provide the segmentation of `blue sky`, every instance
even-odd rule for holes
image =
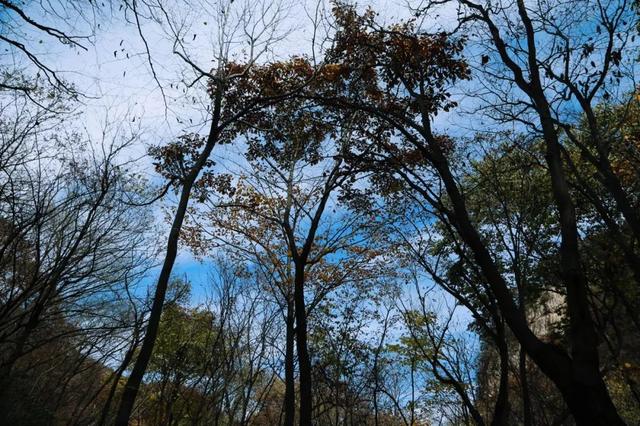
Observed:
[[[83,112],[77,126],[97,140],[101,137],[104,122],[122,120],[141,135],[139,142],[126,153],[132,158],[136,158],[136,168],[153,183],[161,183],[152,169],[150,160],[144,155],[148,146],[166,143],[184,132],[205,132],[208,100],[203,85],[197,84],[189,90],[184,83],[191,81],[193,74],[183,61],[173,53],[174,41],[170,30],[150,20],[143,21],[142,30],[144,41],[133,22],[126,23],[119,19],[97,18],[101,25],[91,34],[89,25],[80,21],[73,21],[79,33],[90,35],[89,39],[82,42],[87,51],[62,45],[57,41],[27,28],[17,26],[10,14],[4,12],[0,17],[1,30],[21,33],[28,45],[48,65],[60,71],[60,75],[74,83],[85,96],[80,99]],[[216,27],[214,16],[207,16],[207,10],[215,12],[219,4],[213,1],[197,0],[204,7],[199,9],[181,7],[182,2],[166,2],[172,9],[173,19],[184,24],[184,44],[191,57],[205,70],[215,65],[211,60],[216,54]],[[282,19],[280,32],[288,35],[270,48],[259,60],[264,60],[311,53],[321,47],[313,45],[313,24],[317,3],[308,0],[304,2],[290,2]],[[448,113],[440,114],[436,119],[436,127],[459,136],[471,135],[475,129],[486,126],[483,120],[475,111],[478,101],[465,95],[478,89],[476,80],[461,86],[454,93],[461,102],[461,108]],[[197,289],[206,285],[211,266],[197,260],[186,250],[182,250],[174,270],[174,276],[187,275],[194,285],[194,302],[205,294]],[[381,22],[410,16],[405,1],[373,0],[368,2],[380,15]],[[455,7],[440,9],[439,15],[432,15],[424,25],[428,28],[448,26],[454,21]],[[0,53],[0,60],[6,64],[13,64],[18,68],[29,65],[20,54],[6,50]],[[239,154],[225,147],[216,151],[214,155],[226,168]],[[481,72],[477,47],[472,45],[466,52],[476,71]],[[589,25],[576,28],[582,38],[589,37],[596,29]],[[231,45],[232,54],[240,55],[243,45],[240,33],[235,44]],[[239,10],[251,0],[236,0],[227,6]],[[318,40],[328,29],[323,25],[319,26]],[[147,280],[151,286],[157,273],[153,270]],[[168,205],[175,201],[175,196],[170,196],[163,202]],[[30,8],[29,13],[40,18],[37,8]],[[168,228],[158,213],[159,224],[164,230]],[[145,48],[145,40],[150,50],[152,67]],[[324,4],[319,9],[330,7]],[[637,42],[630,47],[637,48]],[[94,17],[87,15],[88,21]]]
[[[89,22],[73,21],[66,30],[91,36],[81,42],[87,51],[62,45],[56,40],[24,27],[14,27],[7,16],[3,17],[4,25],[12,26],[48,66],[59,71],[60,76],[74,83],[84,96],[80,98],[82,115],[76,126],[95,140],[101,139],[105,123],[121,121],[140,134],[139,141],[125,154],[136,159],[135,168],[153,184],[161,183],[145,154],[148,146],[166,143],[185,132],[205,132],[208,100],[203,85],[197,85],[190,89],[184,85],[192,75],[188,66],[173,53],[174,41],[170,30],[150,20],[142,21],[142,38],[133,22],[124,22],[120,19],[111,19],[106,15],[95,17],[87,14],[87,21],[94,20],[101,25],[92,27]],[[323,22],[314,34],[313,23],[317,12],[329,8],[328,3],[320,4],[309,0],[305,2],[283,2],[287,9],[280,26],[280,32],[289,34],[265,54],[260,60],[312,53],[321,47],[313,44],[314,35],[319,41],[328,30]],[[197,12],[192,9],[181,7],[182,2],[167,2],[177,23],[181,17],[185,25],[185,43],[190,55],[204,68],[213,66],[210,58],[215,56],[217,31],[214,17],[204,12],[208,9],[215,14],[219,3],[199,0],[204,7]],[[193,284],[194,304],[204,298],[211,265],[194,258],[188,250],[182,249],[173,271],[174,276],[186,276]],[[405,1],[375,0],[368,3],[377,11],[381,22],[410,16]],[[238,155],[237,151],[225,147],[216,149],[213,155],[222,168],[235,168],[230,164]],[[456,11],[448,7],[426,25],[446,24]],[[454,112],[440,115],[435,120],[442,128],[446,128],[457,119]],[[0,59],[13,62],[19,67],[28,64],[21,55],[9,52]],[[153,268],[144,283],[153,288],[159,268]],[[226,5],[239,10],[252,2],[237,0]],[[159,228],[166,231],[168,227],[158,209],[156,216]],[[42,16],[35,6],[28,13],[47,22],[48,16]],[[169,206],[175,202],[175,196],[171,193],[162,203]],[[119,18],[122,12],[114,9],[113,14]],[[145,40],[151,56],[151,64],[147,54]],[[240,51],[241,47],[235,45],[231,48]],[[59,3],[53,2],[54,7],[59,10]],[[164,248],[162,239],[158,244]]]

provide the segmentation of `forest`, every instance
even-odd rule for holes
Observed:
[[[302,0],[0,0],[0,425],[135,426],[225,426],[640,425],[640,1],[627,0]]]

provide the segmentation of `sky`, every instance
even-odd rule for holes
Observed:
[[[138,28],[131,13],[127,13],[128,21],[121,19],[125,11],[113,2],[112,11],[106,10],[101,16],[86,15],[84,20],[70,19],[64,30],[89,37],[79,41],[84,48],[75,48],[63,45],[53,38],[16,24],[8,14],[0,15],[0,31],[17,33],[46,65],[56,70],[60,76],[74,84],[82,95],[79,99],[82,112],[78,125],[95,143],[100,140],[106,123],[120,122],[125,124],[124,128],[139,134],[139,141],[124,154],[137,160],[135,168],[153,184],[160,185],[161,181],[153,169],[150,158],[145,156],[148,146],[163,144],[186,132],[206,133],[206,106],[208,102],[203,84],[187,88],[185,82],[191,81],[194,72],[173,52],[175,40],[165,16],[160,23],[144,9],[140,13],[147,17]],[[283,13],[277,38],[283,37],[258,59],[264,61],[305,54],[311,56],[322,49],[322,41],[330,30],[320,18],[331,6],[311,0],[300,2],[282,0]],[[184,25],[185,51],[205,70],[214,66],[218,25],[214,17],[219,3],[206,0],[189,0],[202,7],[181,8],[182,1],[166,1],[173,25]],[[213,266],[210,262],[198,260],[186,249],[181,249],[173,271],[175,277],[187,277],[192,284],[192,304],[202,304],[210,293],[209,282]],[[391,22],[408,17],[410,13],[405,0],[373,0],[360,6],[369,5],[378,12],[380,22]],[[225,167],[239,157],[238,148],[231,147],[213,152],[213,157]],[[426,27],[440,28],[455,11],[448,9],[431,17]],[[59,26],[60,19],[50,20],[51,15],[43,15],[34,2],[28,13],[41,22]],[[236,8],[230,15],[237,16],[243,8],[251,4],[252,0],[226,0],[226,7]],[[3,52],[0,60],[28,67],[22,56],[13,52]],[[157,266],[145,277],[142,287],[153,289],[159,270]],[[435,123],[445,128],[456,119],[455,113],[438,115]],[[156,208],[157,227],[167,233],[168,229],[158,204]],[[241,34],[231,48],[233,54],[241,55],[243,38]],[[65,17],[64,0],[52,3],[55,12]],[[464,330],[469,318],[459,310],[460,329]],[[175,195],[169,194],[161,204],[165,206],[175,203]],[[250,24],[260,26],[262,17],[253,17]],[[436,294],[437,299],[446,300],[445,294]],[[272,2],[266,0],[265,4],[272,8]],[[319,23],[314,33],[314,20]],[[266,16],[274,10],[268,8]],[[164,248],[162,238],[158,244]]]
[[[206,106],[208,102],[204,88],[200,83],[188,89],[185,83],[191,81],[194,72],[173,52],[175,40],[165,22],[161,25],[153,19],[142,20],[140,28],[133,22],[124,22],[121,18],[123,12],[114,4],[113,16],[86,17],[90,21],[95,18],[95,26],[79,21],[70,22],[80,34],[90,34],[89,39],[80,41],[87,50],[61,45],[58,41],[31,30],[16,26],[6,14],[0,16],[0,30],[18,32],[44,63],[59,71],[60,76],[75,84],[81,94],[82,114],[78,124],[94,141],[99,140],[106,122],[121,121],[140,134],[140,141],[125,154],[136,159],[136,167],[153,185],[161,183],[145,153],[149,145],[165,144],[184,132],[206,132]],[[328,29],[321,23],[314,46],[314,18],[317,11],[326,13],[327,5],[307,0],[283,5],[284,10],[279,34],[287,34],[263,55],[260,60],[280,59],[303,54],[310,55],[321,48],[319,41]],[[206,14],[206,10],[215,11],[219,4],[205,0],[196,0],[203,8],[180,8],[182,1],[169,2],[170,15],[175,25],[185,25],[184,42],[188,53],[204,70],[213,67],[216,48],[216,32],[215,17]],[[182,249],[173,271],[175,277],[186,276],[192,284],[192,304],[199,305],[210,293],[208,284],[213,264],[197,260],[186,249]],[[367,3],[377,11],[381,22],[389,22],[408,17],[410,13],[405,1],[385,0],[374,0]],[[424,26],[438,28],[453,20],[454,9],[444,9],[439,16],[434,14]],[[436,118],[436,126],[447,128],[459,117],[455,113],[441,114]],[[464,333],[470,318],[464,310],[458,310],[456,325],[459,333]],[[450,305],[452,301],[443,291],[433,292],[433,305]],[[233,160],[238,153],[230,149],[214,152],[214,160]],[[0,61],[8,61],[27,66],[20,56],[5,52],[0,57]],[[160,268],[156,268],[146,277],[143,287],[153,288]],[[241,11],[251,0],[231,1],[229,6]],[[230,49],[241,56],[242,41],[241,35]],[[168,230],[158,206],[156,215],[161,229]],[[47,22],[47,16],[42,16],[36,8],[28,13]],[[170,195],[163,203],[166,207],[175,201],[175,196]],[[253,17],[251,24],[261,25],[260,17]],[[409,289],[407,293],[410,297],[415,290]]]
[[[219,25],[215,17],[221,3],[210,0],[187,0],[195,5],[184,8],[185,0],[159,0],[167,5],[169,20],[156,9],[142,8],[141,14],[145,17],[138,28],[131,13],[127,14],[128,22],[122,19],[124,12],[115,1],[111,11],[97,17],[86,11],[86,22],[69,18],[68,25],[78,34],[88,34],[88,39],[79,41],[86,49],[63,46],[57,40],[19,25],[5,9],[0,10],[0,34],[18,34],[42,61],[75,85],[81,93],[82,114],[78,124],[94,141],[99,140],[105,122],[121,121],[140,134],[139,142],[124,154],[136,159],[136,168],[153,184],[161,184],[146,154],[147,146],[168,143],[184,132],[206,132],[206,108],[208,101],[202,80],[189,89],[186,84],[193,80],[193,71],[174,51],[176,41],[171,29],[182,28],[181,42],[185,52],[205,71],[215,66]],[[314,33],[314,19],[328,11],[327,3],[318,4],[313,0],[298,2],[291,0],[282,0],[282,17],[276,36],[279,40],[268,48],[258,60],[265,61],[304,54],[311,56],[321,50],[324,36],[328,30],[325,21],[319,20],[318,32]],[[182,249],[174,269],[174,276],[186,276],[193,284],[193,303],[197,305],[206,298],[212,264],[195,259],[188,250]],[[459,111],[473,111],[476,106],[474,99],[465,97],[461,90],[454,93],[462,103],[461,108],[436,116],[435,128],[449,131],[458,136],[471,134],[478,123],[474,117]],[[410,11],[405,0],[371,0],[360,4],[370,5],[378,12],[380,22],[390,22],[409,17]],[[455,21],[456,9],[448,7],[429,17],[423,25],[424,29],[439,29],[448,27]],[[275,2],[264,0],[265,12],[250,17],[246,27],[260,29],[265,16],[272,16]],[[225,167],[238,157],[237,146],[215,151],[213,157]],[[223,8],[231,8],[231,22],[238,17],[243,8],[256,3],[249,0],[225,0]],[[0,61],[17,67],[28,66],[22,55],[6,50],[0,53]],[[246,38],[238,32],[230,45],[231,55],[242,56]],[[456,321],[459,333],[463,333],[470,320],[468,312],[459,309]],[[443,291],[433,292],[434,305],[447,306],[452,301]],[[27,7],[30,15],[46,23],[50,16],[44,15],[38,9],[38,1]],[[153,289],[158,269],[151,271],[144,284]],[[54,10],[64,17],[66,11],[59,6],[66,0],[51,0]],[[470,60],[478,64],[477,52],[472,49],[467,52]],[[158,207],[157,216],[159,227],[167,231]],[[170,195],[163,202],[165,206],[175,202],[175,196]],[[406,290],[409,298],[416,293]],[[582,28],[587,35],[590,28]]]
[[[330,4],[322,0],[307,0],[300,2],[284,0],[258,2],[250,0],[156,0],[166,6],[166,16],[156,8],[145,7],[145,1],[136,1],[142,18],[138,27],[132,13],[117,2],[108,2],[97,15],[75,0],[51,0],[49,14],[43,14],[37,1],[27,6],[27,13],[43,23],[54,25],[64,31],[89,36],[78,41],[84,48],[75,48],[64,45],[54,38],[24,26],[3,8],[0,14],[0,30],[6,34],[16,34],[45,63],[67,80],[73,82],[83,95],[80,99],[83,112],[79,125],[94,141],[100,140],[105,122],[123,122],[129,130],[139,133],[139,141],[125,154],[136,159],[137,168],[152,184],[160,183],[146,154],[147,146],[163,144],[186,132],[206,132],[206,107],[208,103],[203,79],[191,88],[186,87],[193,79],[194,72],[174,51],[176,39],[173,32],[180,28],[179,42],[184,46],[183,52],[206,71],[215,65],[221,23],[216,17],[222,7],[228,12],[227,28],[234,28],[234,22],[240,22],[243,9],[255,12],[248,19],[245,15],[243,28],[254,28],[259,31],[281,6],[276,36],[278,41],[269,46],[258,60],[265,61],[303,54],[310,55],[322,49],[322,41],[330,30],[322,16],[329,13]],[[463,89],[453,93],[461,102],[461,107],[435,117],[435,127],[460,136],[471,134],[479,120],[461,111],[473,112],[477,102],[464,96]],[[369,6],[379,13],[378,20],[383,23],[411,17],[411,6],[419,5],[419,0],[371,0],[359,3],[361,8]],[[422,27],[430,31],[451,27],[456,20],[456,9],[449,5],[426,17]],[[201,265],[183,250],[175,270],[195,276],[207,276],[200,272]],[[247,37],[237,30],[230,44],[231,56],[241,57]],[[24,56],[11,51],[0,52],[0,61],[28,66]],[[215,150],[213,157],[223,164],[238,157],[231,147]],[[75,4],[81,6],[82,19],[77,19],[77,11],[69,7]],[[472,49],[466,53],[472,63],[478,62]]]
[[[0,25],[3,32],[11,31],[17,34],[42,61],[66,80],[72,82],[83,95],[80,99],[83,112],[79,126],[96,141],[100,138],[106,122],[121,121],[130,123],[130,128],[140,134],[140,141],[127,154],[136,159],[139,169],[152,182],[157,182],[157,176],[152,172],[149,158],[144,156],[147,146],[167,143],[183,132],[204,132],[205,106],[208,101],[203,85],[196,85],[190,91],[185,84],[193,74],[187,65],[173,52],[174,37],[165,17],[161,25],[154,19],[141,20],[140,32],[130,12],[126,15],[129,23],[121,18],[126,11],[114,3],[97,17],[86,11],[83,19],[67,19],[67,25],[61,25],[59,17],[44,14],[34,2],[26,13],[42,22],[71,33],[90,36],[78,41],[85,49],[63,45],[53,38],[22,25],[7,12],[0,16]],[[164,2],[174,25],[184,25],[186,52],[204,69],[212,68],[216,50],[217,28],[215,15],[220,7],[231,7],[231,21],[245,8],[256,8],[257,2],[236,0],[222,6],[217,1],[197,0],[192,7],[181,7],[184,2]],[[304,54],[311,56],[326,32],[325,23],[321,23],[314,35],[314,20],[326,13],[329,6],[309,0],[301,2],[283,0],[277,37],[283,37],[258,59],[264,61]],[[377,1],[371,3],[383,19],[394,20],[399,13],[406,16],[407,12],[402,1]],[[76,11],[61,6],[65,1],[53,2],[50,10],[63,17],[71,17]],[[22,55],[6,51],[0,59],[29,67]],[[240,53],[244,37],[240,33],[231,47],[232,55]],[[198,268],[189,257],[182,256],[180,263],[186,263],[185,270],[193,272]],[[266,1],[263,6],[268,17],[274,14],[275,2]],[[261,25],[263,16],[253,16],[250,25]],[[152,18],[139,2],[140,14]],[[145,42],[150,50],[147,54]]]

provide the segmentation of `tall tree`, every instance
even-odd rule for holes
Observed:
[[[348,117],[341,123],[328,110],[298,98],[284,101],[245,121],[248,139],[247,156],[249,169],[240,176],[236,185],[225,184],[222,188],[230,199],[220,202],[212,201],[208,221],[232,234],[233,242],[239,238],[250,242],[250,247],[237,242],[231,244],[259,255],[280,282],[276,288],[281,294],[289,322],[295,316],[295,334],[300,376],[300,425],[312,422],[312,356],[309,351],[308,334],[308,316],[329,292],[346,283],[357,283],[378,274],[374,262],[379,254],[376,250],[376,223],[349,210],[348,202],[341,202],[341,192],[345,197],[358,177],[358,169],[344,161],[356,131],[350,124],[356,117]],[[288,380],[289,390],[285,404],[286,422],[292,422],[291,384]],[[287,323],[287,336],[291,336],[294,324]],[[321,71],[316,80],[325,79]],[[293,348],[287,346],[287,355],[291,354]],[[328,218],[330,210],[336,217]],[[292,367],[289,360],[287,371]]]
[[[158,158],[157,169],[180,194],[167,241],[166,253],[158,280],[146,332],[139,352],[123,393],[116,424],[125,426],[129,421],[139,387],[150,359],[157,334],[167,287],[177,254],[180,234],[192,193],[206,181],[207,175],[200,176],[204,169],[213,165],[211,154],[215,145],[232,142],[237,134],[237,124],[249,115],[290,95],[310,75],[302,75],[296,68],[296,60],[260,66],[255,62],[268,50],[269,44],[280,36],[276,29],[282,18],[281,6],[263,7],[263,16],[256,16],[253,9],[246,5],[239,6],[238,15],[232,0],[222,7],[214,9],[212,18],[217,23],[218,38],[214,55],[216,66],[212,72],[204,71],[189,54],[183,41],[184,24],[160,3],[159,9],[166,19],[169,31],[175,37],[174,53],[186,62],[196,75],[192,85],[202,79],[208,80],[208,92],[212,103],[207,109],[208,133],[204,136],[193,134],[182,136],[179,141],[151,152]],[[249,50],[244,64],[233,62],[233,47],[238,41],[236,31],[242,27]],[[289,69],[289,78],[277,78],[280,72]]]
[[[456,231],[469,248],[496,298],[506,322],[531,357],[559,388],[578,423],[622,424],[600,374],[596,336],[586,294],[586,283],[579,263],[575,217],[557,145],[549,144],[547,159],[551,167],[552,187],[561,216],[563,275],[567,291],[567,306],[572,329],[572,356],[556,345],[541,341],[530,328],[516,303],[496,262],[473,223],[463,194],[452,169],[452,163],[448,153],[453,140],[433,133],[431,119],[440,110],[449,110],[454,104],[449,98],[447,84],[460,78],[468,78],[468,69],[464,62],[456,58],[462,47],[460,41],[450,40],[446,34],[426,35],[416,33],[412,23],[397,25],[388,29],[376,26],[372,11],[359,16],[352,7],[337,7],[339,27],[336,43],[328,58],[340,67],[346,89],[334,95],[333,100],[325,97],[328,102],[373,114],[393,125],[406,145],[391,145],[380,147],[392,158],[394,169],[423,199],[446,215],[456,227]],[[434,196],[429,184],[406,168],[406,160],[398,155],[407,152],[415,154],[415,161],[431,167],[447,193],[449,205],[444,205]],[[548,131],[557,135],[555,128],[547,127]]]

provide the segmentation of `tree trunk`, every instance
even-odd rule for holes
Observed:
[[[158,281],[150,313],[149,321],[139,354],[124,389],[115,423],[118,426],[127,426],[130,418],[141,382],[151,356],[159,328],[163,306],[171,273],[177,254],[177,246],[181,227],[184,219],[193,182],[184,184],[179,204],[172,226],[169,237],[165,259]]]
[[[531,407],[531,398],[529,393],[529,389],[527,373],[526,360],[526,355],[525,351],[522,346],[520,346],[519,355],[519,372],[521,388],[521,393],[523,408],[523,426],[531,426],[534,424],[533,413]]]
[[[97,426],[104,426],[107,420],[113,399],[115,395],[120,379],[124,371],[125,371],[132,359],[136,348],[137,348],[137,337],[134,337],[134,341],[131,347],[127,351],[120,366],[118,368],[114,377],[114,380],[110,388],[108,396],[106,401],[101,412],[101,415]]]
[[[601,377],[595,378],[574,369],[572,373],[573,378],[566,388],[559,387],[577,425],[595,425],[593,426],[625,425],[624,421],[620,418],[615,407],[611,401],[607,388]]]
[[[453,206],[453,211],[447,214],[456,227],[462,239],[472,251],[474,256],[494,294],[507,323],[528,354],[541,369],[558,387],[571,410],[577,423],[587,425],[623,425],[624,423],[617,413],[597,368],[597,355],[593,353],[594,336],[589,325],[588,307],[580,303],[584,289],[575,288],[575,280],[579,278],[579,271],[571,267],[565,279],[567,286],[571,288],[571,297],[568,297],[569,313],[572,317],[572,331],[571,336],[577,358],[570,358],[562,349],[543,342],[533,333],[524,319],[521,310],[517,308],[511,294],[492,257],[470,219],[463,197],[458,188],[442,150],[430,133],[425,134],[429,147],[429,155],[442,180]],[[576,266],[576,259],[567,258],[565,253],[566,266]],[[575,396],[580,395],[581,400]]]
[[[166,253],[162,269],[159,276],[150,313],[148,325],[139,354],[125,386],[115,422],[115,426],[127,426],[132,412],[137,394],[151,356],[158,332],[164,302],[169,281],[174,263],[177,256],[177,248],[181,229],[187,210],[192,188],[199,174],[205,165],[217,141],[218,133],[217,124],[219,119],[221,100],[221,93],[216,98],[210,131],[204,148],[198,159],[187,175],[183,184],[179,201],[168,239]]]
[[[538,64],[534,26],[528,15],[524,0],[517,0],[517,6],[527,40],[527,58],[530,77],[528,92],[538,114],[546,147],[545,158],[549,171],[553,196],[560,219],[560,261],[562,278],[566,289],[566,302],[569,320],[569,336],[571,344],[571,366],[570,377],[551,377],[560,389],[578,424],[603,424],[613,425],[624,424],[611,400],[609,393],[600,374],[598,348],[598,339],[590,309],[587,291],[588,284],[581,264],[576,214],[563,165],[559,139],[552,115],[550,106],[545,95]],[[569,383],[568,387],[563,383],[566,379]]]
[[[509,354],[505,336],[504,322],[498,325],[498,336],[500,340],[498,343],[498,349],[500,361],[500,376],[499,387],[494,409],[493,418],[491,424],[493,426],[507,426],[509,423],[509,413],[510,409],[509,400]]]
[[[593,424],[612,425],[625,424],[618,414],[600,374],[597,335],[590,310],[587,292],[587,282],[580,260],[576,214],[563,169],[557,134],[549,114],[540,114],[547,151],[545,156],[549,169],[554,197],[559,214],[561,228],[560,261],[563,281],[565,285],[569,320],[569,332],[572,359],[571,383],[566,390],[561,390],[577,424]],[[552,379],[560,386],[559,381]],[[545,105],[544,100],[538,100]]]
[[[295,388],[294,355],[295,334],[294,330],[295,320],[293,302],[289,296],[287,302],[286,325],[286,340],[285,363],[285,385],[284,408],[284,426],[293,426],[295,419]]]
[[[305,277],[304,264],[297,262],[295,269],[295,280],[294,293],[295,307],[296,329],[296,338],[299,366],[300,398],[300,403],[299,424],[302,426],[310,426],[312,423],[312,387],[311,364],[307,344],[307,332],[306,311],[304,295],[304,287]]]

